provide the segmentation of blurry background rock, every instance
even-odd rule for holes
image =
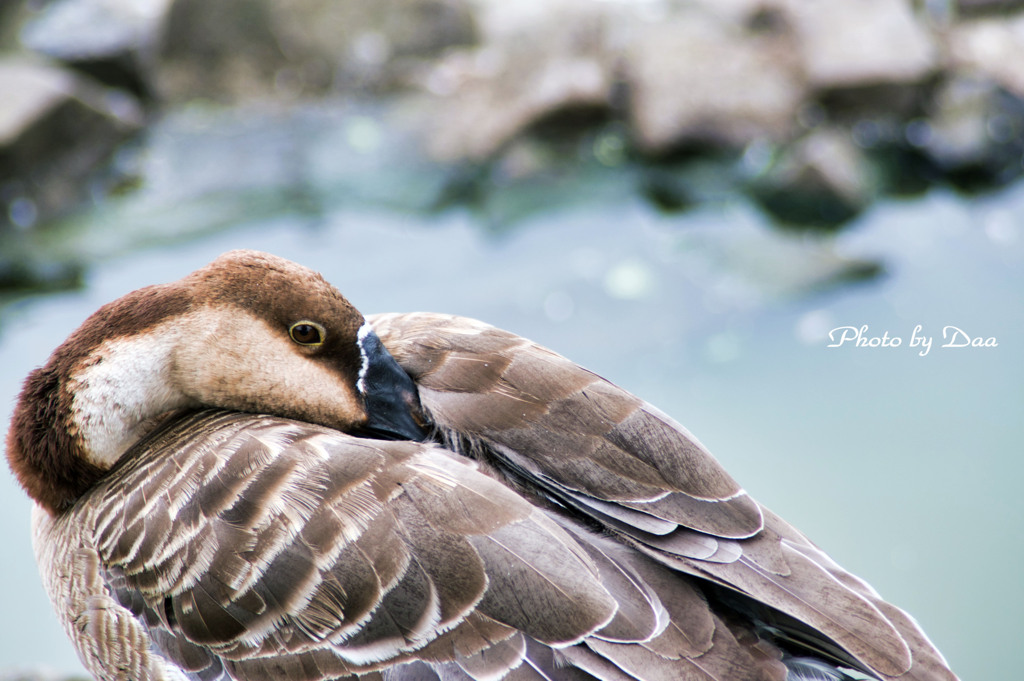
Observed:
[[[26,48],[61,61],[109,86],[126,89],[136,95],[150,95],[151,75],[149,68],[153,61],[157,40],[166,21],[170,0],[55,0],[40,8],[25,24],[21,32],[21,41]]]
[[[103,175],[100,171],[113,150],[142,124],[142,113],[131,96],[102,86],[65,68],[26,56],[0,57],[0,200],[6,209],[0,224],[0,241],[3,245],[0,261],[0,289],[50,289],[79,284],[78,268],[74,262],[54,262],[32,256],[25,246],[27,239],[20,238],[90,196]]]
[[[1003,185],[1024,171],[1024,3],[1007,0],[924,1],[894,0],[691,0],[502,2],[490,0],[36,0],[0,4],[0,203],[0,236],[4,243],[0,280],[10,287],[45,250],[30,236],[81,203],[148,180],[123,143],[139,133],[142,150],[168,114],[186,107],[253,107],[286,115],[346,101],[372,101],[385,118],[404,120],[405,155],[435,166],[441,181],[429,206],[463,203],[490,211],[499,222],[525,213],[497,193],[546,184],[587,164],[628,173],[655,204],[667,210],[685,209],[718,192],[714,183],[742,188],[780,223],[832,231],[856,216],[881,194],[917,192],[942,182],[972,192]],[[39,272],[59,271],[57,282],[73,281],[62,267],[34,267]]]

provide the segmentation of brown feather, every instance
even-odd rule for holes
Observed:
[[[530,519],[501,528],[486,535],[470,538],[484,560],[491,585],[479,606],[482,613],[521,630],[541,642],[559,644],[579,640],[607,624],[616,612],[615,601],[599,581],[596,567],[583,550],[554,523],[536,512]],[[574,603],[575,608],[565,609],[566,602]]]
[[[490,681],[505,678],[509,671],[521,665],[526,654],[526,641],[522,634],[517,634],[502,642],[488,647],[473,655],[457,658],[457,664],[468,676],[478,681]]]
[[[796,640],[888,678],[923,679],[938,668],[954,679],[935,650],[906,615],[885,602],[865,584],[834,564],[801,534],[749,498],[686,430],[664,414],[550,351],[480,323],[446,315],[421,314],[383,315],[369,318],[388,349],[412,376],[421,377],[421,401],[451,442],[470,439],[468,450],[520,488],[542,490],[535,503],[551,498],[584,515],[671,568],[738,592],[802,621]],[[475,357],[489,368],[476,384],[467,373],[459,373],[458,394],[448,392],[445,377],[452,352],[464,368]],[[674,635],[671,625],[662,636]],[[911,657],[909,646],[920,650]]]

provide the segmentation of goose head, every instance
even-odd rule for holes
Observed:
[[[30,496],[53,514],[66,509],[113,466],[131,446],[175,410],[209,407],[277,415],[371,436],[392,439],[424,439],[415,385],[380,343],[358,310],[316,272],[278,257],[252,251],[232,251],[178,281],[139,289],[99,309],[26,379],[8,434],[7,455],[11,468]]]

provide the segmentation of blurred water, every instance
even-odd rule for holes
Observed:
[[[693,430],[753,495],[801,529],[847,567],[916,616],[964,679],[1003,678],[1016,664],[1024,590],[1019,568],[1024,558],[1024,498],[1017,491],[1024,434],[1024,227],[1024,184],[973,202],[938,192],[914,201],[882,203],[831,243],[779,235],[743,203],[712,204],[677,217],[661,215],[636,198],[609,195],[538,211],[513,230],[495,234],[481,228],[479,215],[459,209],[428,215],[366,201],[343,201],[311,214],[288,205],[273,210],[225,212],[223,230],[180,243],[108,257],[92,271],[83,291],[27,300],[3,310],[0,319],[0,402],[9,414],[23,377],[97,306],[141,285],[178,278],[232,247],[264,249],[320,270],[365,312],[435,310],[477,317],[544,343],[657,404]],[[29,545],[27,500],[6,471],[0,475],[0,537],[4,541],[5,617],[0,620],[0,670],[48,665],[61,671],[80,669],[39,584]],[[899,348],[828,348],[825,334],[834,327],[868,324],[870,333],[904,338]],[[854,260],[882,260],[888,274],[878,280],[807,293]],[[998,340],[997,348],[937,348],[946,325]],[[936,341],[927,357],[906,346],[916,324]],[[199,212],[182,206],[177,219]]]

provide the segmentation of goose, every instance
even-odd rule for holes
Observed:
[[[142,288],[98,309],[25,380],[5,443],[10,468],[33,501],[33,544],[45,589],[84,666],[96,679],[238,681],[361,679],[380,681],[747,681],[954,680],[954,673],[911,616],[882,599],[868,584],[845,571],[801,533],[752,499],[688,430],[660,410],[543,346],[473,319],[430,313],[363,315],[320,275],[282,258],[254,251],[231,251],[178,281]]]

